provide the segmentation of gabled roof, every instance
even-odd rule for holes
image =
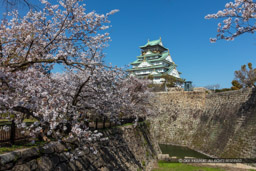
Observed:
[[[152,55],[153,53],[149,50],[150,51],[146,52],[145,56],[146,55]]]
[[[150,69],[161,68],[167,68],[168,70],[169,67],[162,65],[157,65],[155,66],[145,67],[137,68],[139,67],[135,68],[133,68],[126,70],[129,71],[142,70]]]
[[[143,61],[139,61],[139,59],[138,58],[137,60],[131,63],[131,65],[139,64]]]
[[[154,46],[158,45],[163,47],[164,48],[162,43],[161,36],[160,39],[151,41],[148,40],[147,44],[143,45],[145,46],[140,46],[140,48],[144,48],[148,46]]]
[[[169,53],[170,52],[164,52],[162,53],[160,58],[147,60],[149,62],[160,61],[164,61],[170,63],[172,63],[166,60],[164,60],[168,57]],[[138,56],[138,58],[141,58],[139,59],[138,59],[130,64],[133,65],[139,64],[143,61],[138,61],[143,57],[146,57],[144,56]],[[148,57],[147,54],[146,56]]]
[[[161,39],[157,39],[159,40],[148,41],[147,44],[143,45],[145,46],[140,46],[142,49],[142,47],[151,46],[160,45]]]
[[[156,75],[160,73],[158,72],[154,69],[152,73],[151,71],[151,75]]]
[[[168,74],[169,75],[172,71],[174,68],[175,67],[169,67],[167,71],[162,73],[158,73],[158,72],[154,74],[151,73],[151,75],[153,75],[155,77],[160,77],[164,74]],[[146,75],[149,75],[147,74],[143,75],[142,73],[141,75],[137,75],[137,77],[142,77]]]
[[[152,65],[151,63],[146,60],[142,61],[138,66],[138,68],[149,67],[153,66]]]
[[[167,74],[170,74],[172,71],[176,66],[177,65],[172,65],[171,67],[170,65],[169,71],[168,69]]]
[[[149,57],[152,56],[158,56],[162,54],[156,53],[151,53],[153,54],[148,54],[137,56],[137,58],[143,58],[145,56]]]
[[[147,54],[143,55],[137,56],[137,58],[144,58],[146,55],[146,57],[155,56],[160,56],[164,57],[162,56],[166,57],[170,54],[168,53],[170,52],[166,51],[161,53],[155,53],[149,54],[145,55]]]

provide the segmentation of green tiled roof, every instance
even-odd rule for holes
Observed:
[[[155,77],[160,77],[164,74],[168,74],[169,70],[168,71],[161,73],[153,75]],[[141,75],[137,75],[137,77],[141,77],[147,76],[149,74],[144,74],[144,76],[143,75],[142,73]]]
[[[160,54],[155,54],[141,55],[136,57],[139,58],[143,58],[144,56],[148,57],[155,56],[164,55],[168,56],[168,52],[164,52]]]
[[[131,65],[135,64],[139,64],[143,61],[139,61],[139,59],[138,59],[130,64],[133,64]]]
[[[173,65],[169,67],[165,67],[163,68],[167,68],[169,69],[165,72],[152,75],[155,77],[160,77],[164,74],[170,74],[175,67],[177,65]],[[150,74],[142,74],[140,75],[135,75],[138,77],[144,77]],[[126,71],[132,72],[135,70],[130,69]],[[147,67],[149,68],[145,68],[143,69],[148,69],[152,67]],[[157,68],[156,66],[155,68]],[[160,66],[159,68],[161,68]]]
[[[168,62],[170,63],[171,62],[164,59],[168,56],[169,53],[168,52],[164,52],[160,55],[162,55],[160,58],[156,59],[147,59],[147,63],[148,62],[162,61],[163,59],[163,61]],[[138,59],[130,64],[134,65],[139,64],[143,61],[139,61],[139,59]],[[142,58],[144,56],[138,56]]]
[[[155,66],[145,67],[137,68],[133,68],[126,70],[129,71],[141,70],[148,69],[161,68],[169,68],[167,66],[161,65],[157,65]]]
[[[157,56],[162,54],[148,54],[146,55],[141,55],[136,57],[139,58],[143,58],[145,56],[149,57],[150,56]]]
[[[166,72],[165,72],[153,75],[154,77],[158,77],[159,75],[159,77],[163,75],[164,74],[169,74],[174,68],[172,65],[171,68],[170,66]]]
[[[146,45],[142,46],[140,46],[140,48],[147,47],[147,46],[151,46],[160,45],[161,39],[157,39],[159,40],[148,41],[148,43]]]
[[[135,64],[139,64],[143,62],[145,60],[139,61],[139,59],[138,59],[130,64],[134,65]],[[146,62],[147,62],[152,65],[153,65],[151,62],[151,60],[147,60],[146,58]]]
[[[173,64],[173,63],[165,59],[153,59],[155,60],[150,60],[150,62],[154,62],[161,61],[171,64]]]
[[[133,71],[140,70],[149,69],[162,68],[166,68],[169,70],[165,72],[168,73],[169,73],[177,66],[175,64],[170,66],[159,65],[148,67],[134,68],[129,69],[126,71]]]
[[[156,61],[165,59],[168,55],[168,52],[163,52],[161,55],[161,57],[157,59],[152,59],[149,61]]]
[[[172,65],[171,67],[170,65],[169,71],[168,69],[167,74],[170,74],[172,71],[176,66],[177,65]]]
[[[161,41],[159,38],[158,40],[148,41],[146,45],[142,46],[139,47],[143,47],[150,46],[159,45]]]

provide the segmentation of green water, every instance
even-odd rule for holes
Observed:
[[[203,158],[210,158],[210,157],[198,152],[186,147],[171,145],[159,144],[161,150],[163,154],[169,154],[170,158],[171,157],[175,156],[179,158],[184,158],[186,155],[186,157]]]

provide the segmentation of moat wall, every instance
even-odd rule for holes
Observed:
[[[107,129],[103,131],[104,136],[110,139],[107,141],[94,143],[93,148],[97,150],[96,154],[85,150],[83,155],[72,162],[66,154],[67,150],[72,150],[70,146],[57,143],[53,143],[43,147],[37,147],[4,154],[0,155],[0,170],[20,170],[24,171],[37,170],[96,170],[109,171],[116,170],[120,171],[125,170],[149,170],[155,161],[159,150],[157,143],[183,145],[216,157],[239,158],[256,158],[256,91],[251,89],[245,89],[229,92],[209,94],[205,92],[191,92],[177,91],[165,93],[156,93],[153,99],[154,108],[158,111],[155,117],[150,119],[150,125],[147,121],[144,123],[140,123],[138,127],[126,126],[117,128]]]
[[[154,98],[155,109],[159,110],[159,114],[151,120],[151,133],[155,136],[159,143],[166,144],[171,144],[184,145],[196,150],[218,157],[227,157],[252,158],[256,158],[256,91],[251,89],[245,89],[241,90],[209,94],[203,91],[201,92],[188,92],[180,91],[164,93],[157,93]]]
[[[93,154],[89,149],[82,151],[85,153],[72,161],[70,159],[66,152],[72,149],[70,145],[65,145],[58,143],[51,143],[42,147],[38,147],[20,150],[13,152],[0,155],[0,170],[18,170],[22,171],[39,170],[45,171],[50,170],[56,170],[68,171],[75,170],[98,171],[125,171],[150,170],[156,159],[157,154],[159,151],[158,145],[154,143],[148,131],[148,125],[145,123],[141,123],[135,129],[132,125],[109,129],[103,131],[104,136],[109,138],[109,141],[98,142],[94,143],[92,147],[98,152]]]

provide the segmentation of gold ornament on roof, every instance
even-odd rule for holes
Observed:
[[[146,56],[144,56],[144,61],[143,59],[144,63],[146,60]]]

